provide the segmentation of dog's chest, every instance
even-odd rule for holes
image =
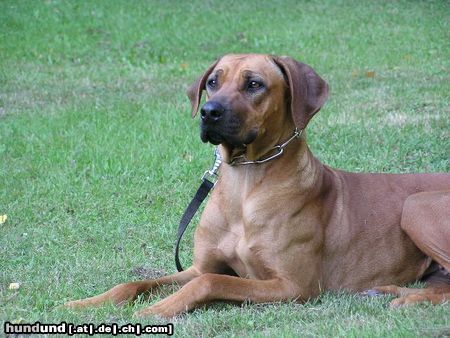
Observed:
[[[229,222],[226,226],[227,230],[220,238],[217,246],[226,263],[241,277],[246,278],[266,279],[271,277],[273,273],[273,269],[270,265],[272,255],[276,250],[279,243],[276,243],[270,239],[275,237],[274,230],[269,221],[270,215],[274,212],[269,210],[270,208],[261,204],[260,201],[251,201],[247,200],[242,202],[239,206],[234,206],[237,212],[232,215],[227,215]]]
[[[293,212],[289,201],[292,197],[285,185],[281,184],[274,185],[272,181],[262,177],[261,181],[249,183],[249,180],[239,177],[228,178],[224,176],[224,181],[228,182],[226,186],[215,191],[215,205],[220,207],[214,209],[220,217],[211,218],[209,223],[217,232],[217,222],[219,218],[223,232],[217,233],[214,237],[217,241],[214,247],[219,249],[220,255],[227,265],[231,268],[240,276],[246,278],[266,279],[272,277],[277,268],[273,265],[274,257],[280,248],[286,246],[285,239],[289,241],[290,236],[280,236],[280,231],[283,232],[290,216]]]
[[[265,267],[263,256],[261,254],[262,247],[249,243],[246,238],[243,225],[234,225],[233,230],[224,236],[218,245],[218,248],[227,264],[229,266],[241,277],[246,278],[250,278],[263,279],[267,278],[268,271]]]

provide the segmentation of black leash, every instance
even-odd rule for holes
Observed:
[[[207,180],[207,175],[217,180],[217,175],[218,169],[221,163],[221,155],[216,147],[215,154],[215,161],[213,167],[209,170],[204,173],[202,177],[202,183],[196,193],[194,197],[189,204],[184,213],[179,224],[176,244],[175,251],[175,261],[177,269],[180,272],[184,270],[179,260],[179,248],[180,242],[185,231],[190,222],[202,203],[208,195],[210,191],[215,187],[215,183],[208,179]]]

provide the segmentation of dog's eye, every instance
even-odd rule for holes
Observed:
[[[217,82],[216,79],[209,79],[207,82],[207,86],[212,89],[213,89],[217,86]]]
[[[251,90],[257,90],[263,87],[263,84],[261,82],[252,80],[248,84],[248,89]]]

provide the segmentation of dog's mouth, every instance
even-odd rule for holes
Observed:
[[[202,128],[201,131],[201,138],[202,142],[206,143],[209,142],[214,145],[218,145],[224,142],[224,137],[219,133]]]
[[[223,132],[216,130],[206,128],[202,126],[200,135],[201,139],[204,143],[208,142],[214,145],[222,144],[227,146],[231,148],[244,147],[253,142],[256,138],[258,134],[258,130],[254,129],[250,130],[244,137],[234,134]]]
[[[235,134],[227,133],[223,131],[215,129],[211,129],[201,125],[201,139],[204,143],[208,142],[214,145],[222,145],[222,146],[227,154],[223,154],[225,162],[230,162],[232,158],[245,154],[247,146],[253,142],[257,138],[258,132],[257,128],[252,129],[243,137]]]

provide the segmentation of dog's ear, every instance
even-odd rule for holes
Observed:
[[[187,94],[190,100],[192,109],[191,113],[193,118],[194,118],[198,110],[203,90],[205,89],[205,85],[208,77],[209,76],[220,59],[218,60],[208,67],[208,68],[187,90]]]
[[[304,129],[307,125],[309,121],[321,108],[325,102],[328,96],[328,84],[309,66],[303,63],[297,61],[289,57],[274,57],[274,61],[281,69],[285,76],[290,89],[291,113],[295,124],[298,129]]]

